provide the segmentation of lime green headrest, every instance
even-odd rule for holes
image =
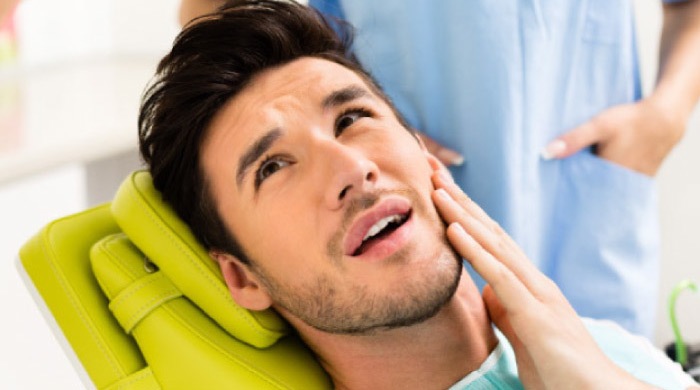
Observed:
[[[200,308],[232,336],[246,343],[259,348],[269,347],[286,334],[288,329],[285,322],[272,310],[255,312],[241,307],[233,301],[217,266],[194,236],[191,231],[162,199],[161,194],[154,188],[150,174],[144,171],[133,172],[122,184],[112,203],[112,213],[119,226],[129,238],[170,280],[184,295]]]

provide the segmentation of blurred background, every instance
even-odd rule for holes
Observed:
[[[22,0],[0,23],[0,311],[0,389],[81,389],[83,385],[21,280],[15,263],[19,247],[48,221],[110,199],[126,173],[138,167],[136,122],[140,96],[158,61],[168,50],[179,29],[177,14],[180,0]],[[18,0],[0,0],[0,16],[6,4]]]
[[[126,174],[140,165],[136,151],[136,120],[140,96],[158,61],[168,50],[179,29],[177,22],[178,0],[23,0],[15,7],[14,0],[0,0],[0,62],[0,311],[0,389],[74,389],[83,387],[81,382],[21,280],[15,264],[19,247],[50,220],[108,200]],[[696,109],[686,136],[666,162],[658,176],[662,245],[661,297],[648,304],[657,306],[659,315],[654,343],[662,347],[673,338],[667,314],[667,297],[673,285],[685,278],[700,281],[700,109]],[[660,5],[657,1],[635,0],[644,85],[647,91],[653,84],[657,67],[655,63],[661,19]],[[700,344],[700,294],[685,293],[680,296],[677,308],[679,324],[686,340]]]

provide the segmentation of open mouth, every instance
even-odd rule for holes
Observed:
[[[404,224],[411,217],[411,209],[408,212],[389,215],[379,220],[372,225],[363,237],[359,246],[353,251],[352,256],[360,256],[383,239],[390,235]]]

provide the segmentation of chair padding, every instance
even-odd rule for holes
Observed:
[[[289,331],[286,324],[273,310],[258,312],[250,311],[237,305],[231,297],[218,268],[195,238],[190,230],[163,200],[159,192],[154,188],[150,174],[144,171],[138,171],[131,174],[123,183],[114,198],[111,209],[114,218],[122,230],[129,238],[167,277],[182,293],[231,335],[244,342],[259,348],[269,347]]]
[[[153,274],[143,277],[123,290],[111,300],[109,307],[126,332],[131,333],[137,324],[154,310],[169,300],[181,297],[183,295],[162,272],[155,272]]]
[[[153,270],[145,266],[146,258],[130,241],[124,234],[115,234],[102,240],[93,247],[91,253],[93,271],[100,285],[110,301],[110,307],[127,307],[120,315],[134,320],[119,319],[121,323],[126,323],[148,364],[149,372],[154,377],[147,379],[157,383],[164,389],[281,389],[326,390],[331,388],[330,381],[310,352],[293,333],[284,337],[268,348],[262,349],[255,348],[234,338],[188,299],[177,291],[177,287],[168,281],[162,270]]]
[[[103,205],[53,221],[23,245],[19,254],[21,265],[59,326],[64,336],[97,389],[102,389],[120,381],[129,381],[131,374],[145,368],[146,364],[135,341],[123,331],[108,309],[108,301],[102,292],[92,272],[89,255],[90,248],[98,241],[107,235],[117,233],[119,229],[111,215],[109,205]],[[133,388],[122,385],[123,390]]]
[[[34,287],[41,296],[39,304],[45,303],[62,332],[56,332],[59,339],[65,337],[95,387],[102,390],[219,389],[281,389],[326,390],[332,388],[330,380],[306,346],[292,332],[282,337],[285,328],[280,318],[272,312],[260,315],[243,310],[232,302],[217,269],[183,224],[162,203],[147,173],[139,172],[129,176],[113,205],[103,205],[51,222],[20,249],[21,270],[31,279],[30,290]],[[124,231],[120,229],[111,210],[117,214]],[[139,248],[148,248],[148,257]]]

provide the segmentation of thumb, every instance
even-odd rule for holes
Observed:
[[[483,299],[490,317],[492,321],[509,340],[516,340],[517,338],[511,325],[506,310],[500,302],[492,288],[491,285],[486,285],[483,290]]]
[[[602,140],[602,132],[599,127],[593,121],[589,121],[573,129],[553,140],[542,150],[541,154],[542,158],[546,160],[566,158],[585,148],[595,144]]]
[[[544,385],[538,373],[535,365],[529,352],[515,332],[508,318],[508,313],[498,299],[490,285],[486,285],[483,290],[483,298],[489,315],[494,323],[509,341],[515,355],[518,369],[518,374],[525,388],[544,388]]]
[[[490,317],[493,322],[501,332],[509,341],[518,361],[518,365],[526,369],[535,369],[526,347],[516,333],[508,317],[508,313],[498,299],[490,285],[486,285],[483,290],[483,298],[487,308]]]

